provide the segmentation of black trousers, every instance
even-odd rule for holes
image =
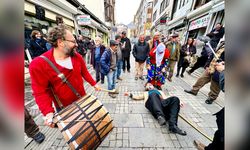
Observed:
[[[188,62],[184,60],[184,57],[180,57],[180,58],[177,65],[177,74],[179,75],[181,68],[182,68],[181,74],[183,75],[186,69],[189,65],[189,63]]]
[[[127,67],[127,71],[130,71],[130,56],[126,57],[124,57],[123,60],[123,71],[125,71]]]
[[[39,128],[34,121],[32,117],[29,113],[27,109],[25,107],[25,132],[27,136],[31,138],[33,137],[39,132]]]
[[[96,61],[98,62],[95,62],[95,66],[96,76],[96,82],[99,82],[100,81],[100,77],[101,77],[101,81],[104,81],[104,76],[101,72],[101,68],[100,61]]]
[[[204,66],[208,58],[203,56],[199,57],[198,57],[197,61],[194,65],[190,70],[191,74],[192,73],[197,69],[201,67],[205,67]]]
[[[212,143],[210,143],[207,147],[206,145],[205,150],[224,150],[224,108],[219,111],[219,112],[215,114],[217,118],[216,122],[218,127],[218,130],[215,132],[214,137]]]
[[[151,93],[153,94],[150,94],[146,103],[145,106],[152,114],[155,118],[161,116],[165,117],[166,121],[167,119],[169,123],[169,128],[174,127],[172,126],[177,126],[178,116],[178,115],[180,108],[180,101],[178,97],[173,96],[163,100],[162,101],[159,95],[155,93]]]

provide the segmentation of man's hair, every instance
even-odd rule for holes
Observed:
[[[31,37],[34,41],[36,37],[35,36],[35,35],[41,33],[37,30],[33,30],[30,36],[31,36]]]
[[[50,29],[49,34],[48,32],[48,37],[47,39],[49,43],[51,43],[52,46],[56,48],[57,46],[58,48],[57,41],[59,39],[65,40],[63,39],[65,39],[66,31],[70,29],[66,26],[62,24],[59,25],[54,27]]]
[[[118,34],[116,35],[115,36],[115,40],[116,40],[122,37]]]

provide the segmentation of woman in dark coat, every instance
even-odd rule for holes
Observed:
[[[186,69],[189,65],[190,64],[191,58],[195,53],[196,55],[196,48],[193,44],[194,40],[193,38],[189,38],[186,44],[182,46],[180,54],[180,58],[177,66],[177,72],[176,77],[178,77],[179,75],[179,73],[182,67],[181,75],[180,76],[183,77],[184,77],[183,73],[184,73]]]
[[[40,32],[36,30],[33,30],[31,34],[31,38],[29,50],[30,50],[32,58],[33,59],[38,56],[39,56],[45,52],[47,51],[47,49],[46,45],[47,41],[43,38],[42,37]]]

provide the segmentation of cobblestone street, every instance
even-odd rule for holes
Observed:
[[[106,92],[96,92],[90,85],[86,84],[85,87],[86,91],[96,96],[104,105],[110,113],[115,127],[99,147],[98,150],[108,150],[112,149],[117,150],[128,150],[132,149],[141,150],[189,149],[194,149],[193,140],[197,139],[206,144],[210,143],[210,141],[198,132],[180,117],[178,118],[179,127],[187,132],[187,136],[182,136],[169,133],[167,125],[161,126],[158,123],[144,106],[144,101],[134,101],[129,98],[124,96],[124,92],[128,91],[134,93],[144,92],[144,85],[146,81],[138,80],[134,80],[134,74],[135,69],[134,64],[134,58],[131,58],[132,66],[131,73],[122,73],[123,80],[117,83],[117,87],[119,91],[117,98],[111,99]],[[163,91],[170,96],[176,96],[180,98],[180,100],[184,102],[184,107],[180,109],[180,114],[189,120],[202,131],[212,138],[217,129],[215,116],[212,115],[220,110],[224,104],[224,94],[220,92],[220,95],[216,102],[211,105],[208,105],[204,102],[207,98],[207,94],[209,91],[209,84],[202,88],[197,96],[189,95],[182,90],[186,89],[190,89],[196,81],[202,70],[198,70],[193,75],[189,75],[186,73],[184,78],[178,78],[174,77],[171,83],[167,81],[164,86]],[[52,129],[43,125],[43,120],[32,95],[30,85],[26,83],[25,92],[25,105],[34,117],[36,122],[40,127],[41,131],[47,136],[45,140],[41,145],[37,144],[25,135],[24,134],[25,142],[25,149],[43,150],[46,149],[54,150],[65,149],[69,149],[68,145],[65,142],[62,135],[58,129]],[[105,77],[105,84],[100,84],[103,88],[107,88],[107,82]],[[90,72],[94,75],[94,71],[90,68]],[[28,81],[28,72],[27,74],[27,83]]]

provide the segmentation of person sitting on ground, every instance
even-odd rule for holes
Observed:
[[[145,106],[152,114],[158,121],[161,126],[165,124],[166,124],[166,120],[168,120],[169,126],[169,131],[172,133],[176,133],[182,135],[186,135],[186,132],[180,129],[179,128],[177,124],[178,118],[178,114],[180,109],[183,105],[182,101],[181,103],[179,99],[179,98],[175,96],[169,97],[167,99],[167,97],[162,91],[155,88],[151,83],[147,83],[146,87],[148,91],[143,93],[144,94],[135,95],[131,93],[126,92],[125,95],[135,100],[144,100],[145,102]]]

